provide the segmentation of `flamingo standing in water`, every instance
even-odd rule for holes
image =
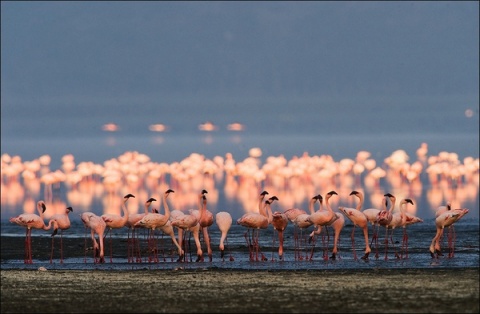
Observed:
[[[12,217],[9,220],[10,222],[26,228],[25,247],[25,253],[24,264],[33,264],[32,255],[32,243],[31,239],[32,229],[38,229],[49,230],[51,227],[51,221],[47,227],[44,221],[43,215],[46,210],[46,206],[44,201],[37,201],[37,210],[40,215],[32,214],[22,214],[18,216]]]
[[[283,260],[284,244],[284,231],[286,228],[288,224],[288,219],[285,213],[276,211],[273,214],[270,205],[273,200],[277,200],[279,199],[275,196],[271,197],[271,202],[267,203],[267,209],[269,213],[269,220],[272,225],[273,226],[275,231],[277,231],[279,240],[279,247],[278,252],[280,261],[281,260]],[[273,260],[273,253],[272,255],[272,262]]]
[[[171,189],[166,190],[164,193],[163,198],[163,202],[165,206],[165,214],[155,213],[149,213],[144,216],[141,220],[134,224],[135,227],[143,227],[149,229],[148,242],[149,262],[158,262],[158,251],[155,232],[156,229],[159,229],[167,223],[170,217],[170,212],[169,207],[167,203],[167,198],[170,194],[175,192]]]
[[[339,212],[334,212],[336,218],[332,220],[325,225],[325,228],[332,227],[334,231],[334,242],[332,252],[330,259],[335,260],[338,254],[338,246],[340,234],[345,224],[345,219],[343,214]],[[322,226],[317,226],[317,228],[310,233],[309,242],[313,242],[315,235],[321,234]],[[323,198],[319,193],[316,197],[320,204],[319,211],[323,211]],[[331,208],[329,210],[333,211],[330,206],[328,199],[326,202],[326,206]],[[313,244],[310,259],[310,261],[313,257],[313,252],[314,246]],[[328,228],[327,231],[328,233]]]
[[[85,212],[81,214],[81,219],[86,229],[90,229],[91,233],[91,237],[93,245],[94,259],[94,263],[105,263],[104,256],[104,237],[106,226],[105,221],[99,216],[91,212]],[[97,243],[95,237],[97,233],[99,242]],[[86,237],[85,239],[85,254],[86,252]],[[85,264],[86,262],[86,255],[85,257]]]
[[[386,231],[384,245],[385,243],[385,260],[389,259],[388,258],[387,253],[388,255],[388,244],[389,240],[388,235],[388,226],[391,222],[393,218],[393,211],[395,207],[396,199],[396,197],[390,193],[387,193],[383,195],[386,197],[390,200],[391,204],[389,209],[387,210],[386,208],[380,211],[377,216],[377,223],[381,226],[385,227]]]
[[[367,208],[369,209],[364,209],[362,212],[367,218],[372,227],[372,238],[370,242],[371,247],[374,243],[376,252],[375,256],[377,259],[379,255],[378,252],[378,231],[379,225],[377,221],[378,212],[382,211],[376,208]],[[386,210],[387,206],[387,200],[386,198],[384,203],[383,201],[383,206],[382,210]]]
[[[210,262],[212,262],[213,253],[211,247],[210,241],[210,237],[208,231],[208,227],[209,227],[213,224],[214,220],[212,212],[211,213],[208,209],[207,211],[207,199],[205,195],[203,197],[203,206],[201,206],[199,223],[203,234],[203,237],[207,247],[207,253],[209,257]],[[205,189],[204,191],[203,189],[202,194],[204,194],[208,193]]]
[[[435,213],[435,218],[436,218],[446,212],[447,212],[451,211],[452,207],[450,202],[449,201],[446,205],[442,205],[438,207]],[[454,224],[451,224],[448,228],[447,238],[450,244],[450,241],[451,243],[454,233],[455,235]],[[442,232],[442,236],[443,238],[443,234]]]
[[[69,218],[69,213],[73,211],[72,207],[67,207],[64,214],[56,214],[51,217],[49,223],[50,225],[50,221],[52,221],[54,230],[51,236],[52,238],[50,263],[52,263],[53,256],[54,252],[54,238],[58,231],[59,228],[60,230],[60,263],[63,263],[63,231],[69,229],[71,225]]]
[[[193,233],[197,249],[197,262],[201,261],[203,257],[203,252],[201,248],[201,244],[199,238],[200,225],[199,224],[197,215],[191,214],[193,213],[186,214],[178,210],[173,210],[171,214],[171,223],[172,227],[176,227],[178,231],[178,243],[184,248],[182,252],[186,252],[186,241],[184,241],[184,236],[188,232]],[[178,262],[183,261],[185,257],[185,254],[179,257]]]
[[[129,228],[128,232],[127,243],[128,248],[127,252],[128,256],[128,263],[133,262],[135,255],[136,257],[136,262],[141,262],[142,260],[141,256],[140,243],[138,239],[137,231],[137,227],[135,227],[135,223],[141,220],[145,215],[149,213],[149,209],[152,203],[157,200],[154,198],[149,198],[144,205],[144,213],[129,214],[127,224],[125,225]],[[130,237],[130,232],[131,234],[131,240]]]
[[[436,217],[435,222],[436,230],[436,234],[432,240],[429,250],[430,250],[431,256],[433,258],[443,255],[441,251],[440,240],[442,238],[445,227],[450,227],[470,211],[467,209],[451,209]],[[449,252],[449,257],[454,257],[454,246],[455,238],[454,236],[448,240]]]
[[[362,211],[363,203],[364,201],[363,194],[359,192],[354,190],[349,194],[360,198],[356,208],[351,208],[340,206],[339,209],[344,215],[352,221],[353,225],[351,236],[352,245],[352,249],[354,254],[354,259],[357,260],[357,257],[355,247],[355,227],[357,226],[363,230],[364,237],[365,243],[365,253],[362,259],[368,259],[371,249],[369,244],[368,227],[368,220],[366,216]]]
[[[179,256],[177,260],[181,260],[184,254],[183,250],[177,240],[175,236],[174,229],[171,222],[170,217],[171,217],[171,213],[167,200],[168,195],[167,192],[170,193],[175,191],[171,190],[167,190],[167,191],[164,195],[163,200],[163,204],[165,209],[165,213],[169,213],[168,219],[166,223],[158,228],[164,234],[169,235],[173,243],[176,247],[178,251]],[[164,256],[164,260],[165,262],[165,258]]]
[[[316,196],[309,201],[309,207],[310,213],[308,213],[304,210],[299,208],[290,208],[284,211],[284,213],[287,217],[290,222],[294,225],[294,236],[295,256],[295,260],[299,259],[300,260],[304,259],[300,252],[300,248],[304,242],[303,235],[303,230],[311,226],[313,224],[307,220],[308,216],[314,212],[314,211],[311,207],[316,200]]]
[[[320,227],[327,226],[333,223],[337,218],[337,217],[331,208],[329,204],[329,199],[334,195],[338,195],[338,193],[334,191],[331,191],[326,194],[325,198],[327,206],[327,210],[325,211],[319,210],[309,216],[308,220],[317,227]],[[328,243],[324,252],[324,259],[328,259]],[[318,195],[316,199],[319,199]],[[312,256],[313,254],[313,248],[312,250]],[[322,229],[317,229],[320,230]]]
[[[269,194],[266,190],[260,193],[258,204],[258,213],[253,212],[245,214],[237,220],[237,224],[239,224],[248,228],[244,235],[249,251],[250,256],[250,260],[253,260],[254,249],[255,241],[253,233],[256,228],[254,225],[260,225],[260,221],[264,222],[263,221],[267,215],[264,211],[264,207],[263,202],[264,198]],[[268,218],[267,220],[267,227],[268,225]],[[249,230],[252,229],[252,232]],[[252,233],[252,236],[249,234]],[[252,227],[248,226],[252,225]]]
[[[129,216],[129,212],[125,204],[131,197],[135,198],[135,196],[131,194],[126,194],[124,198],[122,205],[124,215],[122,216],[117,215],[113,214],[105,214],[101,216],[105,222],[108,229],[106,233],[109,233],[110,241],[110,262],[113,263],[113,252],[112,229],[118,229],[122,228],[127,224]]]
[[[413,201],[412,200],[407,198],[408,199],[403,199],[400,203],[400,209],[402,217],[400,226],[402,227],[403,231],[401,254],[400,258],[403,258],[403,253],[405,253],[405,258],[408,258],[408,236],[407,232],[406,227],[409,224],[412,224],[413,219],[418,218],[412,215],[407,215],[407,213],[405,207],[408,203],[414,205]],[[392,231],[392,243],[393,241],[393,229]],[[409,219],[410,219],[410,223],[409,223]]]
[[[387,230],[387,236],[388,234],[388,230],[391,230],[390,235],[390,242],[391,242],[394,249],[395,256],[397,259],[400,258],[399,254],[398,254],[395,246],[395,242],[393,239],[393,235],[394,231],[397,227],[401,227],[405,225],[406,223],[406,216],[404,210],[404,205],[407,203],[413,204],[413,201],[410,199],[402,199],[399,206],[400,208],[400,212],[396,212],[392,213],[392,218],[390,222],[386,225],[385,226]],[[386,242],[387,244],[388,242],[388,238]],[[387,259],[387,256],[385,256],[385,259]],[[402,244],[402,249],[403,247],[403,242]]]
[[[204,194],[209,193],[205,190],[202,190],[198,197],[198,209],[190,209],[189,214],[185,214],[181,211],[175,210],[172,216],[172,222],[174,222],[174,226],[177,227],[178,233],[178,241],[186,250],[186,242],[184,237],[184,233],[189,232],[189,237],[188,241],[190,244],[190,235],[193,233],[194,238],[197,250],[197,257],[196,262],[204,261],[203,255],[203,251],[201,247],[200,237],[200,233],[201,225],[200,227],[201,210],[202,212]]]
[[[217,213],[215,217],[216,219],[216,223],[221,233],[220,244],[219,242],[219,247],[221,254],[222,261],[224,261],[225,246],[224,242],[227,242],[227,246],[228,244],[227,237],[229,229],[230,229],[233,221],[232,218],[231,214],[225,211],[222,211]],[[234,259],[232,255],[230,255],[230,261],[233,261]]]
[[[308,219],[310,215],[315,212],[313,207],[315,202],[317,201],[319,194],[310,199],[309,204],[309,208],[310,214],[308,214],[304,211],[300,209],[294,208],[289,209],[284,212],[288,217],[287,211],[291,215],[289,219],[293,223],[294,227],[294,232],[295,260],[303,260],[303,256],[301,253],[301,249],[306,242],[303,235],[303,230],[308,228],[314,224]],[[299,238],[297,229],[301,230],[300,231],[300,236]]]
[[[276,198],[273,197],[265,201],[265,205],[261,209],[259,213],[254,212],[250,212],[245,214],[237,220],[237,224],[248,228],[247,232],[252,228],[252,238],[251,242],[253,247],[251,248],[249,246],[250,256],[250,260],[259,261],[259,252],[261,255],[261,260],[266,261],[267,259],[260,250],[259,239],[259,230],[268,228],[269,223],[269,219],[268,214],[266,210],[266,206],[272,203]],[[250,245],[246,236],[247,241],[247,245]],[[263,192],[260,197],[264,197],[265,193],[263,196]],[[255,252],[255,258],[253,257]]]

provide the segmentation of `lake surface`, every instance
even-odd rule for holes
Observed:
[[[308,211],[308,202],[313,196],[335,190],[339,195],[331,198],[330,203],[334,210],[340,206],[355,207],[358,200],[349,194],[355,189],[365,194],[364,208],[381,208],[384,193],[396,195],[397,205],[404,198],[411,198],[414,204],[406,210],[425,221],[411,228],[421,233],[421,239],[411,236],[413,255],[408,263],[415,263],[415,249],[421,257],[421,265],[430,265],[428,246],[435,233],[434,219],[437,208],[450,202],[454,208],[469,208],[469,213],[457,224],[466,224],[468,233],[462,241],[462,227],[457,232],[459,257],[463,251],[473,253],[466,263],[478,265],[479,188],[478,162],[479,150],[478,117],[464,118],[463,111],[454,118],[451,111],[432,110],[433,106],[422,108],[433,118],[412,117],[400,107],[367,114],[353,105],[350,116],[342,117],[343,110],[318,111],[321,117],[315,111],[294,115],[283,107],[277,112],[252,118],[244,132],[226,131],[226,124],[243,119],[247,116],[216,116],[219,128],[212,132],[198,131],[197,126],[203,116],[185,115],[183,130],[178,116],[165,116],[163,121],[171,121],[171,130],[163,133],[149,132],[148,125],[153,119],[146,123],[138,118],[130,120],[124,117],[115,121],[122,127],[118,132],[103,132],[100,126],[110,121],[100,114],[89,119],[74,119],[70,125],[66,119],[53,128],[55,118],[24,121],[24,129],[17,118],[6,121],[2,116],[2,177],[1,210],[2,236],[23,236],[26,230],[8,222],[8,218],[24,213],[36,213],[36,201],[45,200],[47,204],[45,219],[64,211],[67,206],[73,206],[72,227],[64,236],[83,237],[83,227],[78,214],[85,212],[122,214],[122,197],[130,192],[137,196],[126,203],[129,213],[143,212],[145,201],[152,196],[158,200],[151,205],[163,212],[162,195],[169,187],[175,191],[168,198],[169,208],[184,211],[198,207],[198,194],[203,189],[207,189],[208,209],[213,212],[228,211],[235,221],[245,213],[258,210],[258,194],[264,190],[280,199],[272,205],[273,212],[295,207]],[[239,245],[244,240],[242,227],[234,225],[230,241]],[[48,155],[48,162],[31,173],[25,171],[26,165],[38,160]],[[351,223],[347,218],[345,229],[342,234],[343,251],[348,251]],[[226,169],[227,156],[232,156],[237,172],[229,173]],[[422,169],[413,177],[407,177],[407,172],[414,164]],[[362,164],[364,170],[354,174],[352,165],[347,160]],[[385,175],[376,180],[371,171],[377,167],[383,170]],[[416,155],[423,142],[429,146],[425,156]],[[56,171],[64,174],[56,181],[44,181]],[[73,168],[65,168],[64,156],[73,157]],[[104,171],[114,165],[118,175],[112,176]],[[368,151],[369,167],[359,156]],[[388,162],[395,156],[403,156],[397,165]],[[260,148],[261,155],[251,156],[251,148]],[[438,173],[432,176],[429,167],[435,163]],[[22,166],[12,168],[13,160]],[[44,232],[37,231],[37,235],[50,236]],[[287,231],[292,237],[293,225]],[[119,231],[116,236],[124,237]]]

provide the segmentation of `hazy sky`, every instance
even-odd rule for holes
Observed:
[[[377,2],[296,2],[177,2],[123,2],[85,2],[1,1],[1,82],[2,130],[21,113],[24,122],[47,117],[70,118],[100,114],[101,110],[115,111],[119,115],[133,115],[159,108],[165,113],[183,113],[213,111],[236,114],[245,108],[254,112],[259,108],[256,99],[286,99],[285,105],[304,99],[303,109],[308,109],[310,99],[375,99],[379,97],[423,97],[429,99],[455,99],[478,110],[479,78],[479,1]]]

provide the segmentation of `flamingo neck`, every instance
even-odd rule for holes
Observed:
[[[361,194],[357,194],[357,195],[359,199],[359,203],[358,203],[356,208],[358,211],[362,211],[363,203],[364,202],[363,195]]]
[[[165,215],[166,219],[169,219],[170,215],[170,212],[167,200],[167,195],[164,195],[163,200],[164,205],[165,209]]]

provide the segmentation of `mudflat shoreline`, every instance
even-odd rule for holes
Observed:
[[[382,269],[360,270],[269,271],[227,270],[220,269],[107,271],[97,270],[1,270],[1,313],[95,313],[99,312],[140,313],[162,312],[177,313],[314,313],[322,312],[359,313],[479,313],[479,270],[475,268],[460,269]]]

